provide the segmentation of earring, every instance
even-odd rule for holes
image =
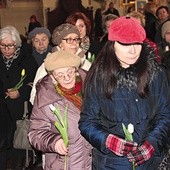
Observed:
[[[76,76],[79,76],[80,75],[78,71],[76,71]]]

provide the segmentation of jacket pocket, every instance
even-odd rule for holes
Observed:
[[[127,158],[113,158],[107,157],[104,164],[105,164],[106,169],[111,170],[121,170],[119,169],[124,170],[130,170],[132,169],[131,165],[128,161]]]

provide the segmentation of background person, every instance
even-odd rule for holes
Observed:
[[[30,21],[28,27],[28,33],[30,33],[33,29],[37,27],[41,27],[41,23],[38,21],[36,16],[34,15],[33,14],[30,18]]]
[[[159,54],[161,57],[161,62],[163,66],[164,67],[167,74],[166,74],[168,78],[168,82],[170,83],[170,21],[165,22],[162,26],[162,40],[161,42],[157,44],[159,52]]]
[[[119,17],[120,16],[118,11],[115,7],[114,9],[114,3],[112,2],[111,1],[108,8],[104,13],[105,15],[112,14],[113,14]]]
[[[95,38],[92,34],[91,25],[92,25],[88,17],[83,13],[79,12],[72,13],[74,14],[69,15],[65,22],[76,26],[80,32],[80,36],[81,40],[80,47],[85,54],[88,55],[88,52],[92,53],[90,54],[95,54],[96,57],[99,52],[98,39]]]
[[[80,117],[80,112],[82,104],[82,94],[81,92],[85,76],[85,72],[79,68],[81,61],[80,57],[74,54],[64,51],[57,51],[48,55],[45,61],[45,67],[49,74],[46,76],[37,84],[38,90],[35,100],[32,114],[31,115],[30,122],[29,139],[32,145],[39,150],[45,153],[45,170],[58,169],[64,169],[64,155],[67,155],[67,167],[71,170],[91,170],[91,145],[82,137],[78,128],[78,121]],[[50,104],[52,104],[59,109],[62,116],[67,105],[68,107],[67,117],[68,127],[68,147],[66,147],[60,133],[54,125],[54,122],[57,121],[57,117],[53,114],[49,107]]]
[[[155,42],[158,43],[162,41],[161,31],[162,27],[162,26],[164,23],[165,22],[169,20],[170,20],[169,13],[169,8],[166,6],[161,6],[157,8],[156,13],[157,18],[156,25],[156,29]]]
[[[32,54],[35,58],[39,66],[41,65],[46,57],[46,56],[50,51],[51,53],[52,47],[50,44],[51,33],[50,32],[47,28],[43,27],[38,27],[34,29],[28,34],[28,40],[32,41],[31,42],[32,48]]]
[[[170,104],[168,98],[168,86],[166,76],[162,69],[154,59],[155,54],[152,48],[148,47],[145,43],[146,34],[144,29],[141,25],[139,21],[134,18],[126,16],[115,19],[109,29],[108,38],[109,40],[105,47],[94,62],[86,77],[84,91],[83,105],[79,123],[79,127],[82,135],[93,145],[93,170],[108,170],[113,168],[116,170],[132,170],[132,162],[134,162],[137,170],[149,170],[158,168],[164,154],[164,147],[168,141],[168,137],[170,128]],[[127,127],[130,123],[134,125],[133,142],[129,142],[125,140],[125,135],[123,130],[122,123]]]
[[[145,21],[145,28],[144,26],[146,33],[146,37],[152,41],[155,41],[156,29],[156,24],[157,20],[156,13],[157,7],[156,3],[152,2],[154,3],[149,3],[151,2],[147,3],[146,4],[144,9]]]
[[[105,16],[104,15],[102,23],[104,35],[102,36],[99,43],[100,45],[100,51],[102,49],[108,40],[108,31],[110,26],[115,19],[118,18],[116,15],[112,14],[109,14]]]

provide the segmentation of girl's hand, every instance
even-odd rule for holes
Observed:
[[[55,147],[55,151],[61,155],[67,155],[68,154],[68,150],[65,145],[63,139],[60,139],[56,142]]]

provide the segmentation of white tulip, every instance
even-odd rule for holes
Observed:
[[[51,103],[49,106],[52,112],[53,111],[56,109]]]
[[[130,134],[131,132],[131,135],[134,131],[134,127],[133,124],[130,123],[128,126],[128,128],[127,128]]]

